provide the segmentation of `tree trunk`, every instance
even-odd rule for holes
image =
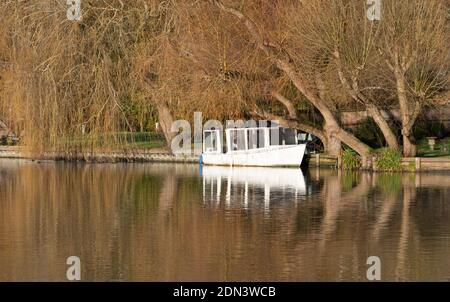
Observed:
[[[331,136],[340,140],[361,155],[364,166],[368,160],[370,152],[370,148],[365,144],[350,133],[341,128],[335,118],[331,110],[329,105],[326,101],[319,98],[314,91],[310,90],[304,82],[300,75],[295,71],[295,67],[290,63],[288,59],[284,59],[280,58],[281,52],[274,53],[274,50],[268,46],[263,37],[259,34],[258,28],[254,22],[240,11],[230,7],[225,6],[220,0],[212,0],[211,2],[217,6],[221,10],[233,15],[242,21],[246,27],[248,31],[255,41],[259,49],[266,53],[269,58],[273,59],[279,69],[283,71],[287,75],[294,85],[322,115],[325,121],[326,126],[324,128]]]
[[[328,131],[326,131],[326,145],[324,142],[325,153],[329,154],[329,155],[337,157],[341,156],[342,144],[341,140],[338,139],[338,138]]]
[[[328,119],[324,117],[326,123],[324,128],[326,132],[330,135],[348,146],[357,152],[361,157],[362,168],[367,169],[371,167],[370,148],[350,133],[346,131],[336,124],[335,120]]]
[[[385,120],[380,111],[374,104],[367,104],[366,107],[369,114],[374,120],[383,134],[387,144],[389,148],[396,150],[399,150],[399,145],[396,137],[390,127],[387,121]]]
[[[357,138],[352,134],[348,132],[339,126],[334,116],[327,107],[326,110],[322,110],[321,112],[325,121],[324,129],[328,135],[330,137],[334,140],[339,140],[357,152],[361,157],[364,163],[370,154],[370,149],[367,145]]]
[[[271,120],[278,120],[282,125],[309,133],[315,136],[321,140],[323,144],[325,152],[331,154],[326,150],[329,150],[330,145],[329,144],[331,141],[329,135],[328,137],[324,130],[320,130],[313,126],[305,124],[300,122],[293,102],[278,92],[272,92],[272,96],[282,104],[284,105],[288,112],[289,120],[283,118],[272,114],[264,113],[263,114],[259,113],[260,116],[270,117]],[[337,156],[340,153],[332,151],[332,154]],[[340,142],[335,142],[339,145],[338,147],[340,151]]]
[[[170,146],[171,142],[175,134],[171,131],[171,127],[173,123],[174,122],[173,117],[166,103],[160,101],[155,104],[157,109],[158,117],[161,127],[162,130],[166,140],[167,146],[171,147]]]
[[[399,62],[399,55],[397,50],[394,54],[395,58],[394,71],[396,82],[397,93],[399,101],[401,116],[402,125],[403,147],[403,156],[408,157],[415,157],[417,152],[417,147],[415,144],[415,140],[411,134],[411,130],[420,111],[420,106],[417,108],[411,109],[409,103],[406,86],[404,74],[404,70]]]
[[[382,115],[378,107],[370,101],[360,92],[359,87],[357,76],[361,70],[354,70],[352,80],[352,86],[348,81],[342,69],[340,61],[340,54],[338,50],[335,50],[334,55],[337,60],[338,69],[338,73],[341,83],[347,91],[348,94],[357,102],[363,103],[365,106],[368,114],[372,117],[374,121],[382,132],[389,147],[398,151],[399,147],[396,137],[389,126],[389,125]]]
[[[304,87],[303,83],[299,75],[295,72],[290,64],[282,60],[277,60],[277,64],[280,69],[284,71],[296,87],[308,100],[311,104],[315,106],[322,115],[325,122],[324,130],[330,135],[341,141],[357,152],[361,157],[364,163],[369,158],[370,148],[360,140],[353,135],[342,128],[338,123],[328,104],[316,96],[315,94]]]
[[[403,135],[403,155],[406,157],[415,157],[417,154],[417,146],[416,146],[414,138],[410,135]]]

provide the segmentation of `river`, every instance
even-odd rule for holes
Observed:
[[[0,281],[66,281],[67,257],[76,255],[81,261],[81,278],[85,281],[366,281],[367,258],[376,255],[381,260],[381,277],[383,281],[450,281],[450,174],[398,174],[354,173],[322,169],[220,168],[170,164],[96,164],[28,161],[1,159],[0,164]]]

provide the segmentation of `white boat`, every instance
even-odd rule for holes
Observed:
[[[252,128],[231,128],[225,130],[226,148],[224,148],[222,130],[205,130],[203,134],[203,152],[201,158],[201,163],[205,165],[233,166],[276,167],[300,167],[306,148],[306,144],[299,144],[296,130],[278,127],[256,127]]]

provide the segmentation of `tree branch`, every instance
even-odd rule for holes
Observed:
[[[317,137],[325,144],[327,143],[325,132],[313,126],[303,123],[299,122],[298,120],[292,119],[287,119],[281,116],[270,113],[258,108],[254,108],[253,113],[255,115],[265,119],[278,121],[281,126],[282,126],[299,130],[309,133]]]
[[[243,21],[245,25],[254,39],[257,44],[259,48],[268,54],[270,54],[271,50],[271,48],[266,45],[257,28],[256,24],[248,17],[238,10],[226,6],[219,0],[210,0],[210,1],[223,11],[231,14],[238,18],[239,20]]]
[[[275,91],[273,93],[272,91],[272,96],[282,104],[285,106],[288,112],[290,120],[291,119],[297,119],[297,112],[294,105],[291,100],[288,99],[279,93]]]
[[[326,122],[327,127],[331,134],[354,149],[364,158],[370,153],[370,148],[350,133],[341,128],[333,113],[329,107],[325,100],[321,100],[315,93],[306,87],[304,79],[296,72],[294,67],[290,64],[288,60],[282,58],[279,51],[275,53],[274,48],[268,47],[269,43],[264,43],[264,40],[260,34],[255,23],[241,12],[232,8],[227,7],[219,0],[208,0],[212,3],[215,4],[218,8],[235,16],[239,19],[244,22],[245,25],[260,49],[273,59],[278,68],[286,74],[295,86],[322,115]]]
[[[306,89],[306,88],[303,84],[303,80],[295,71],[289,63],[288,60],[283,59],[278,56],[281,53],[273,51],[275,48],[268,45],[273,45],[268,42],[264,42],[263,38],[259,32],[255,23],[250,18],[246,16],[241,12],[235,9],[226,6],[219,0],[209,0],[214,4],[220,9],[233,15],[243,22],[254,40],[256,41],[258,48],[262,50],[266,55],[274,57],[276,64],[278,68],[286,73],[300,92],[307,97],[309,101],[321,111],[326,110],[326,108],[312,92]]]
[[[351,96],[354,101],[365,104],[363,103],[366,103],[359,97],[358,92],[356,89],[358,86],[356,77],[352,77],[353,85],[353,86],[349,83],[343,71],[340,56],[339,50],[335,50],[334,53],[333,53],[336,59],[337,68],[340,81],[343,86],[347,91],[347,93]]]

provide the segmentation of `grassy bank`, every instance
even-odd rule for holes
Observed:
[[[164,136],[161,134],[153,132],[115,132],[117,133],[112,133],[93,136],[88,135],[84,135],[68,137],[59,137],[57,145],[48,144],[46,151],[54,151],[67,150],[70,152],[80,152],[84,151],[91,152],[100,152],[106,150],[141,150],[166,149],[166,144]],[[0,145],[6,146],[9,145],[16,145],[9,139],[5,138],[0,141]],[[17,145],[27,147],[19,141]]]
[[[434,150],[431,150],[430,146],[428,145],[428,141],[427,139],[423,139],[418,142],[418,156],[421,157],[450,157],[450,138],[446,137],[448,138],[439,139],[436,141],[436,145],[434,146]]]

